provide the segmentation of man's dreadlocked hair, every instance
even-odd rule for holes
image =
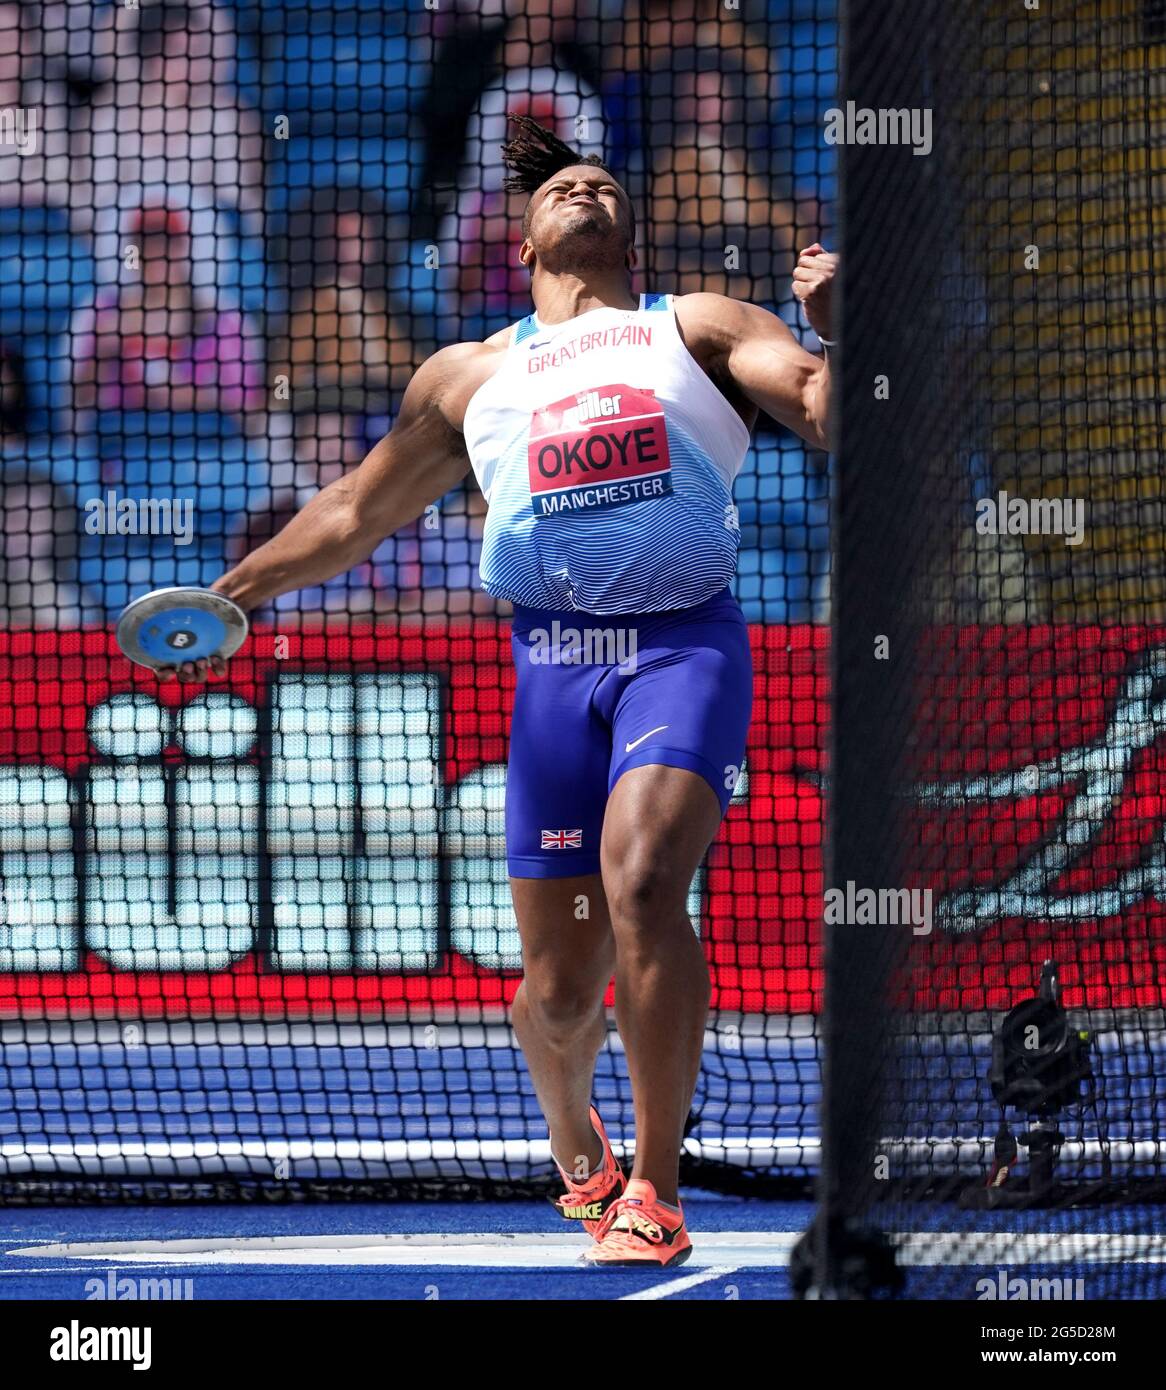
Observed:
[[[584,156],[561,140],[551,131],[524,114],[507,113],[512,136],[501,145],[502,160],[509,172],[504,182],[505,190],[532,194],[563,168],[578,166],[597,167],[616,177],[601,158],[595,155]],[[525,237],[529,231],[531,211],[528,203],[523,219],[522,233]],[[634,217],[629,204],[632,234],[634,238]]]

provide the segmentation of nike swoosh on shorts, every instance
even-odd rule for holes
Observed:
[[[633,741],[625,743],[625,752],[631,752],[653,734],[664,730],[670,726],[664,725],[651,730]]]

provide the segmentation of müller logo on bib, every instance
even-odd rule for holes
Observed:
[[[663,409],[652,391],[614,383],[573,394],[533,412],[528,455],[532,507],[536,516],[601,509],[671,494],[671,465]]]

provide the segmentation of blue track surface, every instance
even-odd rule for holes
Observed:
[[[238,1270],[221,1265],[131,1265],[112,1259],[97,1262],[12,1256],[9,1252],[45,1243],[262,1236],[358,1235],[372,1233],[545,1232],[558,1235],[565,1226],[546,1203],[407,1204],[306,1206],[260,1209],[220,1206],[182,1210],[154,1208],[0,1211],[0,1299],[85,1299],[88,1280],[107,1280],[110,1268],[121,1274],[194,1281],[194,1299],[500,1299],[531,1298],[565,1300],[619,1298],[689,1273],[690,1265],[668,1275],[611,1270],[488,1269],[480,1266],[394,1269],[340,1265],[305,1268],[274,1264]],[[685,1210],[691,1229],[801,1231],[809,1219],[809,1204],[784,1204],[685,1196]],[[712,1298],[788,1298],[788,1282],[784,1269],[740,1269],[731,1276],[670,1296]]]
[[[543,1203],[415,1204],[286,1207],[261,1209],[234,1207],[0,1211],[0,1299],[86,1299],[96,1281],[107,1288],[110,1278],[172,1279],[195,1299],[474,1299],[607,1300],[647,1293],[685,1299],[783,1299],[791,1296],[785,1267],[739,1267],[710,1274],[708,1252],[701,1250],[701,1232],[741,1232],[756,1239],[761,1232],[800,1234],[810,1219],[809,1204],[773,1203],[683,1194],[696,1249],[692,1262],[677,1270],[655,1274],[575,1268],[505,1268],[477,1256],[470,1264],[394,1268],[363,1261],[359,1252],[309,1266],[274,1263],[232,1268],[229,1255],[190,1263],[168,1262],[163,1254],[147,1265],[108,1255],[95,1260],[36,1254],[38,1248],[68,1242],[118,1241],[127,1252],[139,1241],[228,1239],[236,1249],[255,1237],[292,1237],[305,1243],[389,1234],[560,1233],[563,1225]],[[1131,1208],[1111,1213],[1032,1213],[1029,1217],[959,1214],[950,1207],[924,1207],[908,1215],[919,1218],[915,1231],[964,1229],[986,1254],[991,1232],[1035,1231],[1055,1240],[1085,1230],[1145,1234],[1163,1226],[1161,1211]],[[1010,1270],[1031,1277],[1083,1279],[1089,1299],[1123,1296],[1166,1297],[1166,1265],[1092,1262],[1026,1265]],[[977,1280],[999,1276],[997,1262],[940,1269],[908,1266],[906,1296],[975,1300]]]

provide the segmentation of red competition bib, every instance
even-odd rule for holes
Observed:
[[[566,512],[595,511],[672,493],[671,464],[663,410],[652,389],[638,389],[615,383],[571,395],[533,412],[528,450],[528,462],[532,509],[540,517]]]

